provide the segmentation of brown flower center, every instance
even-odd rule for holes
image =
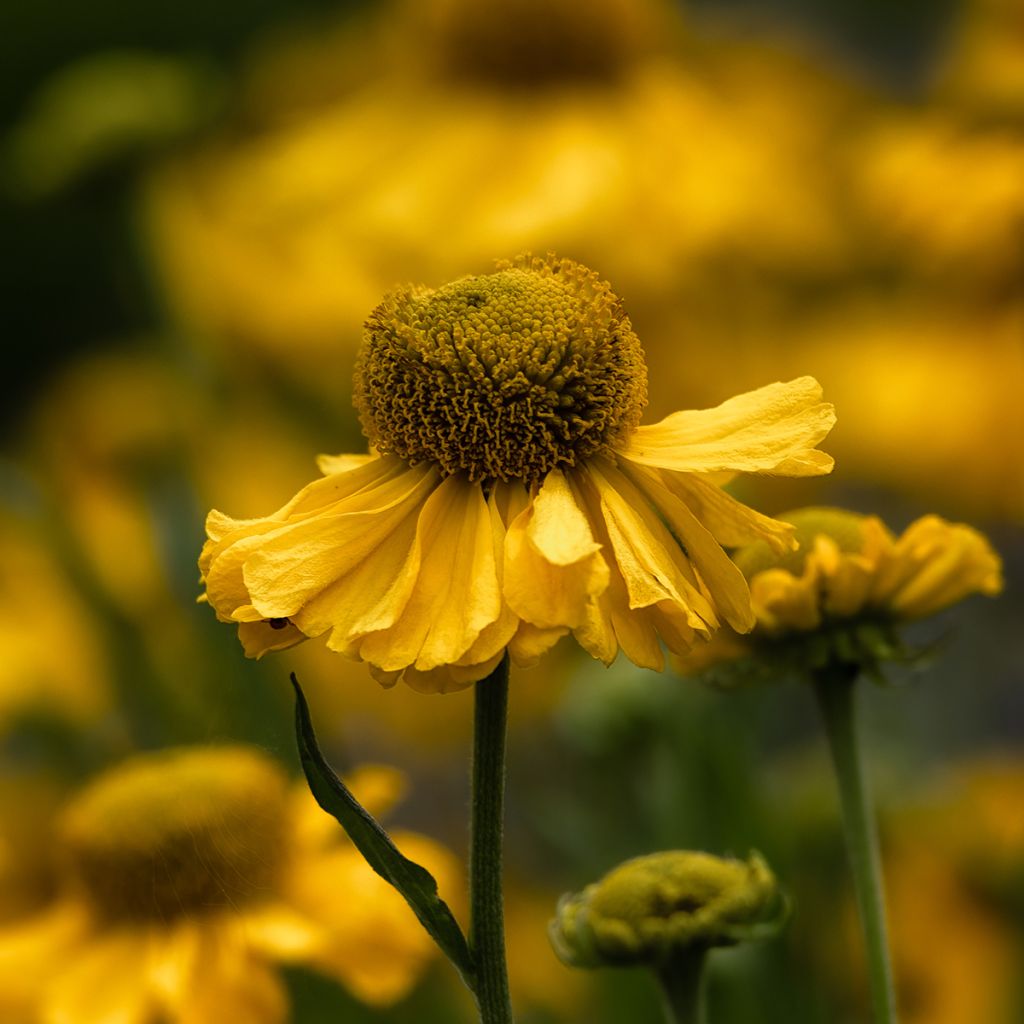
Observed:
[[[463,279],[434,290],[408,288],[387,296],[369,318],[356,373],[356,399],[366,432],[379,451],[394,454],[413,464],[430,460],[448,474],[463,472],[472,480],[521,480],[532,485],[556,467],[572,466],[616,444],[636,428],[646,401],[646,371],[641,347],[617,296],[595,273],[570,260],[518,258],[492,274]]]
[[[247,903],[272,889],[283,857],[286,779],[276,765],[258,752],[239,747],[166,750],[136,757],[109,771],[84,790],[67,809],[60,825],[65,857],[72,875],[99,914],[112,919],[159,920]]]

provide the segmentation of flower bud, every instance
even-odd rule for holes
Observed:
[[[628,860],[578,894],[566,894],[559,902],[556,918],[549,924],[549,935],[558,957],[571,966],[584,967],[646,965],[657,968],[684,951],[706,949],[775,934],[787,916],[787,904],[769,867],[756,851],[746,861],[690,851],[665,851]]]

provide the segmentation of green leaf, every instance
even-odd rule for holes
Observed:
[[[307,702],[293,672],[290,677],[296,693],[296,729],[301,762],[310,789],[321,808],[337,819],[372,869],[396,889],[406,900],[426,930],[455,967],[470,990],[475,991],[475,969],[467,941],[449,907],[440,897],[436,880],[425,868],[403,856],[379,823],[356,799],[325,760],[317,744]]]

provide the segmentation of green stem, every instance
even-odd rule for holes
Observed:
[[[865,942],[875,1020],[879,1024],[895,1024],[897,1019],[895,995],[887,935],[879,847],[874,818],[857,742],[855,695],[856,671],[839,671],[818,672],[815,683],[815,690],[829,743],[837,780],[843,816],[846,842]]]
[[[663,992],[665,1013],[667,1024],[703,1024],[702,976],[706,952],[702,950],[688,950],[678,954],[656,972]]]
[[[512,1017],[506,964],[502,880],[502,849],[506,730],[509,671],[507,652],[492,674],[476,684],[472,786],[470,872],[470,901],[471,905],[470,944],[476,967],[476,996],[482,1024],[511,1024]]]

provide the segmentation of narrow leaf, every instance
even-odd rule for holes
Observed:
[[[406,900],[426,930],[459,972],[466,986],[474,990],[475,970],[467,941],[450,909],[438,894],[437,882],[427,869],[403,856],[379,823],[357,800],[332,769],[318,747],[307,703],[296,676],[293,672],[290,677],[296,693],[296,729],[301,762],[310,789],[321,808],[337,819],[372,869],[396,889]]]

